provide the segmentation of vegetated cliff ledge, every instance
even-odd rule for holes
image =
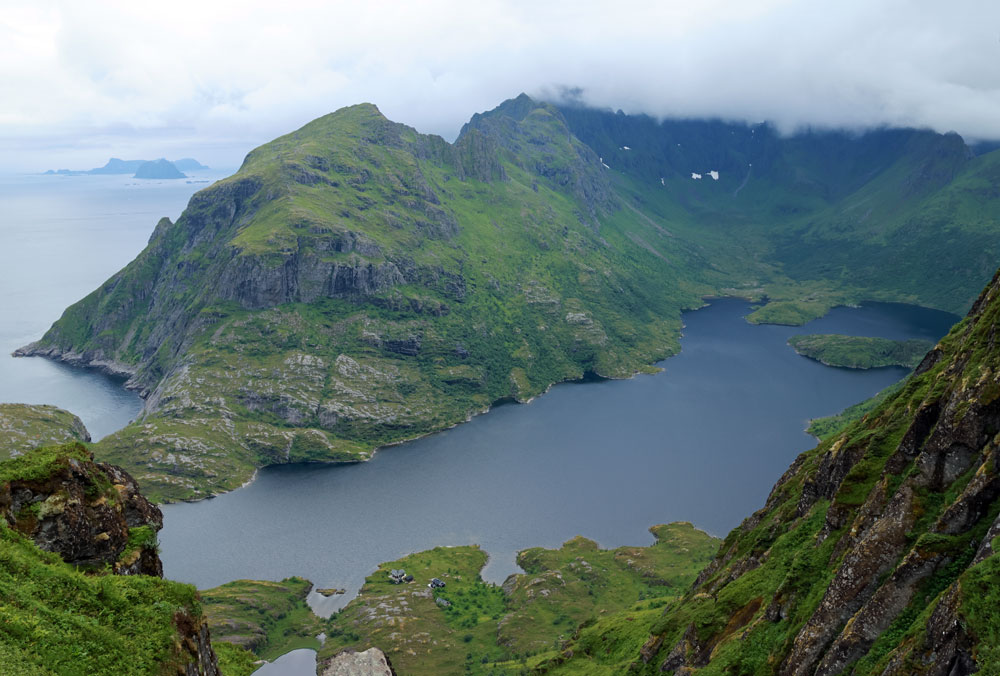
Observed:
[[[1000,672],[1000,585],[1000,558],[996,554],[1000,522],[1000,272],[966,316],[926,357],[904,385],[861,419],[798,458],[773,489],[765,506],[728,535],[718,554],[683,599],[650,624],[641,648],[633,643],[629,674],[766,673],[787,676],[849,674],[920,674],[957,676]],[[569,642],[563,654],[538,668],[542,673],[572,673],[577,660],[596,659],[593,636],[589,646]],[[603,648],[623,649],[622,638],[606,633]]]
[[[681,310],[698,306],[707,294],[771,300],[753,317],[798,324],[840,303],[873,299],[966,305],[989,274],[997,247],[994,191],[983,186],[1000,170],[1000,153],[972,159],[959,136],[895,129],[855,137],[833,134],[788,139],[716,122],[678,142],[675,129],[664,126],[642,130],[645,147],[607,147],[639,129],[624,116],[557,108],[522,95],[470,120],[454,144],[389,121],[370,103],[341,109],[251,152],[237,174],[196,194],[176,223],[161,219],[146,248],[133,262],[67,311],[41,339],[16,354],[45,356],[122,375],[147,399],[140,420],[94,446],[99,457],[127,467],[155,500],[194,499],[239,487],[264,465],[302,461],[367,460],[375,448],[449,427],[507,397],[525,402],[554,384],[592,372],[608,377],[628,376],[677,351]],[[902,256],[906,271],[927,259],[927,249],[879,246],[863,257],[857,248],[891,225],[891,234],[952,231],[939,260],[963,260],[961,271],[935,271],[949,286],[930,289],[927,275],[850,283],[853,260],[871,270]],[[856,252],[833,276],[802,269],[793,281],[772,254],[806,230],[821,249],[843,234]],[[693,183],[683,166],[725,159],[719,181]],[[756,171],[737,198],[725,188],[747,161]],[[927,206],[936,216],[934,224],[889,218]],[[864,218],[841,218],[861,198],[874,206]],[[566,117],[583,137],[616,157],[612,166],[574,134]]]
[[[156,533],[162,526],[161,512],[140,494],[134,480],[118,467],[97,463],[83,446],[78,443],[33,449],[18,457],[0,462],[0,600],[0,664],[8,674],[153,674],[195,676],[220,676],[196,589],[162,579],[162,566],[156,548]]]

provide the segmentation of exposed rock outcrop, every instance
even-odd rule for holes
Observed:
[[[187,659],[184,667],[184,676],[224,676],[219,669],[216,656],[211,644],[211,638],[207,621],[203,615],[197,617],[187,613],[179,613],[175,618],[175,625],[181,638],[179,645],[179,650]]]
[[[385,654],[377,648],[373,647],[361,652],[346,650],[320,665],[318,672],[320,676],[396,676]]]
[[[80,444],[66,446],[48,465],[45,471],[26,478],[14,478],[0,484],[0,513],[11,527],[32,539],[41,549],[57,553],[68,563],[97,570],[107,567],[116,574],[141,574],[162,576],[162,564],[157,553],[155,533],[162,528],[162,512],[141,495],[134,479],[122,469],[108,464],[93,462],[93,456]]]

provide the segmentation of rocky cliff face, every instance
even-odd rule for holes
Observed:
[[[668,611],[646,645],[659,648],[642,652],[634,666],[635,671],[670,671],[678,674],[725,670],[792,676],[850,674],[941,674],[993,673],[996,665],[987,628],[996,618],[974,604],[974,582],[996,566],[994,540],[1000,532],[1000,315],[1000,273],[961,323],[928,354],[901,392],[835,438],[800,456],[772,491],[765,507],[732,533],[682,604]]]
[[[159,509],[142,496],[134,479],[118,467],[93,461],[93,457],[83,446],[76,444],[42,452],[52,456],[44,472],[30,473],[24,478],[12,477],[0,486],[0,513],[11,527],[32,539],[43,550],[58,553],[67,563],[97,571],[107,566],[115,574],[140,574],[162,576],[162,564],[156,551],[156,532],[162,528],[162,515]]]

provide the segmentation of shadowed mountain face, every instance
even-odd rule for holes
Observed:
[[[997,649],[998,608],[996,539],[1000,534],[1000,469],[997,464],[1000,416],[1000,355],[995,334],[1000,323],[1000,272],[961,322],[929,353],[905,385],[864,418],[798,458],[773,489],[765,506],[727,536],[716,557],[685,597],[650,624],[641,649],[633,632],[631,661],[620,665],[635,673],[895,674],[946,674],[995,673],[999,665]],[[602,659],[591,645],[618,655],[628,645],[608,619],[602,642],[589,637],[542,666],[549,673],[570,673],[585,660]]]
[[[164,218],[137,259],[69,310],[40,341],[21,350],[124,374],[148,399],[141,420],[98,444],[97,454],[127,467],[156,499],[199,497],[239,486],[261,465],[294,461],[367,459],[374,447],[447,427],[503,398],[529,399],[556,382],[585,375],[627,376],[676,351],[680,310],[697,306],[705,294],[729,294],[771,300],[754,319],[798,324],[836,304],[868,298],[915,301],[949,309],[966,306],[989,273],[979,264],[995,252],[990,206],[995,198],[982,184],[996,162],[990,154],[972,160],[960,138],[915,131],[883,131],[856,138],[836,134],[780,138],[768,129],[696,122],[659,125],[651,120],[556,107],[521,96],[470,120],[454,145],[388,120],[370,103],[339,110],[251,152],[237,174],[196,194],[176,224]],[[951,229],[936,251],[900,244],[905,233],[936,232],[899,216],[936,199]],[[948,290],[931,284],[946,276]]]
[[[811,132],[783,138],[768,124],[748,125],[699,120],[666,120],[563,106],[560,110],[575,136],[595,150],[609,166],[629,178],[622,187],[638,202],[660,200],[680,208],[682,217],[730,236],[766,240],[769,258],[793,279],[851,285],[909,296],[914,302],[960,313],[966,310],[995,269],[999,253],[994,234],[999,226],[1000,153],[975,156],[959,135],[908,129],[878,129],[863,133]]]

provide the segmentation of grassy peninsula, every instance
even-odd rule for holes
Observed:
[[[788,342],[798,354],[819,361],[825,365],[846,368],[867,369],[894,366],[915,368],[933,346],[933,342],[913,339],[904,341],[873,337],[865,337],[830,334],[821,335],[798,335],[790,337]]]
[[[656,540],[655,545],[601,550],[595,542],[577,536],[557,550],[531,549],[519,553],[518,561],[527,573],[509,577],[500,587],[482,582],[479,574],[487,555],[476,547],[438,548],[384,564],[366,580],[358,598],[329,620],[328,638],[319,655],[322,660],[346,648],[362,649],[374,645],[383,650],[400,673],[419,674],[471,673],[476,674],[519,674],[557,654],[581,626],[612,618],[629,627],[636,617],[657,617],[668,602],[679,597],[717,550],[719,541],[683,522],[651,528]],[[388,572],[402,567],[415,581],[393,585]],[[446,584],[434,590],[427,586],[434,576]],[[625,652],[614,657],[626,660]]]

